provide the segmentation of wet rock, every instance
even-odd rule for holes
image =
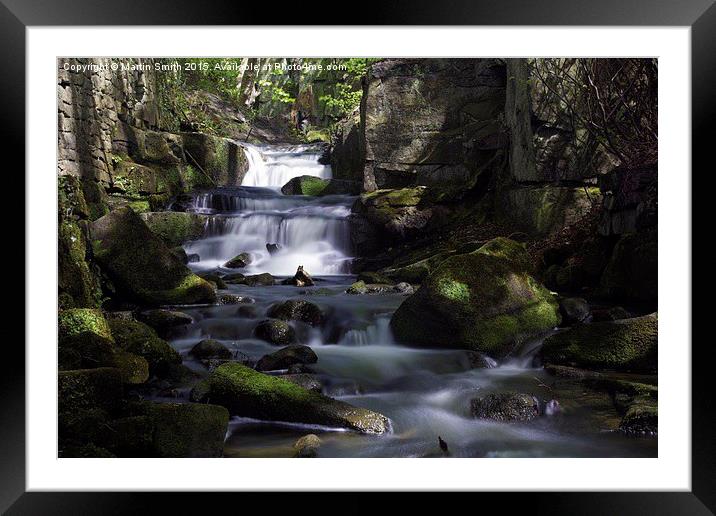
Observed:
[[[205,381],[199,383],[192,391],[190,397],[192,401],[201,402],[210,401],[226,407],[232,415],[250,417],[263,420],[292,422],[323,425],[350,429],[365,433],[385,433],[389,427],[389,420],[384,416],[366,409],[352,406],[344,402],[332,399],[315,392],[309,391],[281,378],[267,375],[236,363],[227,363],[214,370]]]
[[[163,376],[168,371],[170,364],[181,364],[181,356],[164,340],[160,338],[152,328],[143,323],[136,321],[110,320],[110,326],[118,347],[125,351],[138,355],[146,359],[149,365],[149,371],[151,375]]]
[[[297,195],[320,196],[331,181],[328,179],[323,179],[319,177],[307,175],[302,175],[304,176],[295,177],[282,186],[281,191],[284,195]]]
[[[292,299],[272,306],[269,310],[267,315],[272,318],[284,320],[295,320],[303,322],[313,326],[321,326],[325,321],[325,317],[321,309],[313,303],[303,300],[296,300]]]
[[[301,458],[311,458],[316,457],[321,444],[320,438],[314,434],[308,434],[298,439],[293,445],[294,451],[294,457]]]
[[[280,377],[308,390],[320,393],[323,389],[323,383],[311,374],[299,373],[297,374],[285,374]],[[289,367],[289,371],[291,371],[291,367],[301,364],[295,364]]]
[[[658,408],[656,399],[648,396],[641,396],[634,399],[629,406],[619,425],[619,429],[626,434],[636,436],[656,436],[658,433]]]
[[[224,264],[224,267],[231,268],[243,268],[247,266],[252,263],[252,258],[250,254],[245,252],[242,252]]]
[[[174,256],[162,240],[152,232],[137,214],[130,208],[119,208],[89,224],[94,258],[118,290],[131,300],[150,305],[191,304],[213,302],[215,298],[215,289],[207,282],[193,273],[178,259]]]
[[[267,273],[261,273],[261,274],[245,276],[244,283],[248,286],[273,286],[275,283],[275,279],[271,274]]]
[[[412,345],[460,348],[482,352],[497,357],[504,356],[528,336],[547,332],[561,322],[554,296],[528,273],[529,260],[523,246],[505,239],[494,239],[473,253],[453,256],[445,260],[423,282],[419,290],[401,304],[391,319],[391,327],[397,339]]]
[[[294,343],[296,339],[295,331],[287,322],[273,319],[268,319],[260,322],[254,330],[254,335],[258,338],[267,342],[278,345],[288,345]]]
[[[220,294],[217,299],[217,304],[222,305],[228,305],[239,304],[243,302],[242,297],[234,294]]]
[[[194,321],[188,314],[178,311],[162,309],[143,311],[138,314],[138,319],[142,322],[153,328],[161,336],[166,337],[171,330],[176,327],[190,324]]]
[[[587,301],[581,298],[565,298],[560,301],[559,306],[560,312],[562,316],[562,325],[569,326],[575,323],[579,323],[586,322],[590,316],[590,307]]]
[[[200,262],[200,255],[196,253],[188,253],[187,256],[187,263],[196,263]]]
[[[203,279],[212,283],[216,286],[217,289],[226,289],[227,285],[223,279],[223,277],[216,273],[210,272],[205,272],[196,274]]]
[[[393,287],[393,290],[398,293],[405,295],[411,295],[414,293],[414,289],[409,283],[405,282],[400,282]]]
[[[292,345],[281,349],[273,353],[263,356],[257,363],[255,368],[259,371],[266,371],[286,369],[292,365],[297,364],[312,364],[317,362],[318,358],[310,347],[303,345]]]
[[[579,325],[551,336],[545,340],[541,350],[541,355],[545,363],[579,367],[600,370],[606,369],[649,373],[657,370],[658,333],[658,317],[655,313],[647,316],[628,319]]]
[[[119,370],[123,383],[130,385],[142,384],[148,380],[149,376],[149,366],[148,361],[144,358],[135,354],[121,351],[114,354],[111,365]]]
[[[231,359],[233,355],[231,351],[225,345],[218,341],[213,339],[204,339],[193,346],[189,352],[191,355],[198,359],[208,359],[212,358],[225,359]]]
[[[277,253],[281,248],[280,244],[266,243],[266,248],[270,255],[273,255]]]
[[[244,284],[246,279],[246,275],[239,273],[232,273],[222,276],[222,280],[227,284]]]
[[[592,312],[592,322],[617,321],[615,320],[628,319],[634,316],[622,307],[616,305],[616,307],[593,309]]]
[[[497,421],[529,421],[540,415],[539,402],[535,397],[529,394],[509,392],[511,393],[502,393],[492,394],[472,400],[471,405],[472,413],[474,417],[484,419],[489,419]]]
[[[203,236],[206,220],[206,216],[195,213],[184,213],[168,211],[156,212],[141,213],[141,217],[152,232],[161,238],[168,247],[176,248],[189,240],[197,240]]]
[[[471,368],[475,369],[478,368],[493,368],[497,366],[497,362],[485,355],[474,351],[467,351],[465,352],[469,362]]]
[[[282,285],[292,285],[300,287],[313,286],[314,282],[308,273],[304,271],[303,266],[299,266],[295,275],[291,278],[282,281]]]
[[[311,368],[304,364],[294,364],[288,367],[288,375],[297,375],[307,373],[311,373],[313,372]]]
[[[375,294],[383,294],[396,292],[395,288],[396,286],[388,284],[367,284],[362,281],[356,281],[346,291],[346,293],[354,295]]]

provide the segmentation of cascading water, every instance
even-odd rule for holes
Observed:
[[[332,275],[350,273],[351,253],[350,229],[347,217],[354,198],[346,195],[336,195],[317,198],[302,196],[288,196],[281,193],[279,188],[292,178],[307,175],[331,178],[331,166],[318,163],[322,153],[314,146],[266,146],[260,147],[243,144],[248,161],[249,167],[241,187],[217,189],[197,194],[191,211],[208,214],[204,238],[186,245],[187,253],[198,254],[201,260],[193,266],[198,269],[220,267],[239,253],[246,252],[252,256],[252,263],[241,271],[249,274],[267,272],[276,275],[292,275],[300,264],[312,275]],[[279,250],[271,255],[267,249],[267,244],[278,244]]]

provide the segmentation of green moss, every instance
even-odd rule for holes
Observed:
[[[412,344],[470,349],[500,356],[507,354],[525,337],[545,332],[558,324],[560,319],[556,301],[550,293],[524,270],[519,258],[510,253],[505,257],[504,249],[519,249],[518,244],[503,245],[498,242],[483,251],[449,257],[424,280],[421,288],[398,308],[391,321],[391,326],[399,340]]]
[[[85,308],[78,308],[59,311],[58,316],[58,325],[60,338],[76,335],[85,332],[89,332],[113,341],[111,329],[101,311],[97,309]]]
[[[438,292],[443,296],[451,300],[461,302],[468,303],[470,300],[470,291],[468,286],[464,283],[451,280],[447,278],[444,278],[438,281],[437,288]]]
[[[64,219],[59,225],[58,232],[58,275],[59,305],[61,309],[79,307],[98,307],[102,299],[102,292],[99,279],[91,267],[87,259],[87,242],[85,236],[78,223]]]
[[[267,420],[297,422],[343,427],[371,433],[383,433],[387,428],[387,419],[383,416],[365,409],[358,408],[305,389],[282,378],[261,373],[235,362],[230,362],[216,368],[205,381],[199,383],[191,393],[192,401],[216,403],[226,407],[231,414]]]
[[[159,337],[153,329],[145,324],[131,320],[111,319],[110,325],[118,346],[123,350],[144,358],[148,364],[150,374],[164,375],[172,364],[181,364],[181,356],[165,341]]]
[[[127,204],[131,209],[137,213],[142,213],[150,211],[149,200],[138,200],[136,201],[132,201]]]
[[[165,403],[149,403],[145,402],[135,406],[135,412],[142,414],[150,419],[153,427],[152,444],[153,455],[160,457],[221,457],[223,453],[223,445],[229,421],[229,414],[225,407],[207,404]]]
[[[133,353],[123,352],[119,352],[114,355],[112,365],[120,371],[123,383],[128,384],[143,384],[149,377],[149,365],[146,359]]]
[[[510,239],[502,237],[497,237],[484,244],[476,252],[502,258],[509,261],[519,270],[530,272],[533,268],[528,254],[524,245]]]
[[[658,320],[656,313],[648,316],[621,320],[579,325],[549,337],[545,341],[542,348],[542,355],[545,361],[551,363],[598,369],[628,370],[643,372],[654,372],[657,366]]]
[[[153,212],[143,214],[142,218],[152,232],[158,236],[170,247],[177,247],[190,240],[195,240],[199,238],[203,235],[206,219],[200,215],[192,213],[180,212]]]
[[[654,398],[646,396],[641,396],[634,399],[629,406],[621,422],[619,427],[621,431],[631,435],[639,435],[656,436],[658,432],[658,406],[657,402]]]

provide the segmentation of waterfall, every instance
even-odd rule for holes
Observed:
[[[249,168],[241,186],[258,187],[268,187],[279,188],[295,177],[309,175],[327,179],[331,178],[331,166],[323,165],[318,162],[322,154],[321,150],[315,146],[306,145],[302,146],[256,146],[245,143],[241,143],[249,164]]]
[[[276,275],[292,275],[300,264],[312,275],[348,274],[352,260],[349,217],[354,197],[337,195],[323,197],[289,196],[280,193],[278,188],[294,177],[308,175],[331,178],[331,167],[317,163],[321,155],[316,146],[255,146],[243,144],[250,167],[240,188],[220,188],[196,193],[191,211],[208,215],[203,238],[185,245],[186,253],[199,254],[200,261],[191,265],[198,270],[220,267],[239,253],[248,252],[252,257],[252,264],[239,271],[248,274],[267,272]],[[266,244],[278,244],[281,248],[272,255],[267,251]]]

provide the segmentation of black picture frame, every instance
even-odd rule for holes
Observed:
[[[416,25],[687,26],[691,27],[692,119],[693,168],[709,163],[713,121],[716,114],[716,7],[713,0],[545,0],[513,0],[432,2],[428,0],[400,1],[356,5],[350,17],[343,15],[338,24],[347,19],[356,25]],[[67,25],[287,25],[302,21],[292,14],[276,15],[261,5],[249,5],[227,0],[214,0],[211,5],[191,0],[156,1],[148,0],[64,0],[0,0],[0,79],[3,122],[0,126],[3,148],[17,158],[16,170],[24,170],[26,86],[25,82],[26,48],[25,31],[28,26]],[[211,504],[235,501],[240,495],[243,508],[262,502],[261,495],[207,493],[189,497],[185,494],[79,493],[25,493],[25,353],[17,340],[9,340],[3,345],[5,366],[0,376],[2,399],[0,403],[0,509],[10,514],[119,514],[148,511],[152,502],[158,502],[163,512],[188,513],[192,503],[207,504],[206,497],[211,496]],[[495,497],[508,498],[511,509],[522,506],[532,514],[690,514],[716,514],[716,430],[711,406],[712,384],[707,382],[711,374],[710,345],[692,346],[692,492],[626,492],[478,494],[495,503]],[[311,2],[310,24],[337,24],[328,16],[338,11],[336,2]],[[24,177],[16,172],[15,183],[10,185],[16,198],[23,199]],[[303,495],[293,494],[291,505],[301,506]],[[489,507],[482,497],[477,507]],[[691,343],[683,342],[684,353]],[[20,204],[18,214],[25,210]]]

